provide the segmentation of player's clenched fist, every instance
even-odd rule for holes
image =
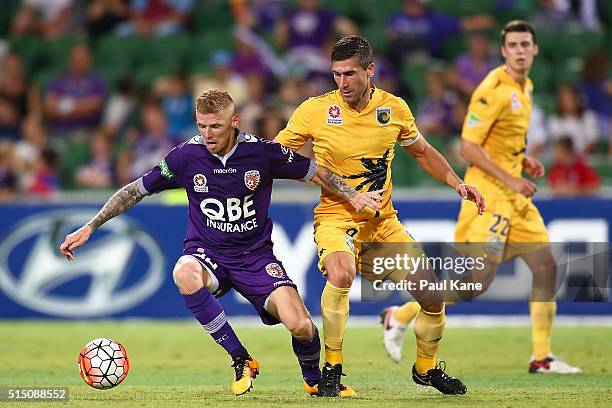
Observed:
[[[75,249],[85,244],[89,238],[93,230],[89,225],[85,225],[72,233],[67,235],[64,241],[60,246],[60,250],[65,257],[70,261],[74,259],[74,249]]]

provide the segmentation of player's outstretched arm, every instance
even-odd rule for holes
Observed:
[[[455,189],[463,182],[457,175],[443,156],[421,136],[417,141],[408,146],[403,147],[405,151],[414,157],[421,168],[434,178],[439,181],[446,184]]]
[[[345,199],[359,212],[364,211],[367,207],[374,211],[380,210],[379,202],[383,199],[382,194],[385,189],[361,193],[357,191],[349,185],[339,176],[323,166],[317,166],[317,169],[311,181]]]
[[[463,199],[472,201],[476,204],[479,214],[483,213],[485,209],[485,203],[484,199],[479,191],[476,187],[466,184],[460,179],[443,156],[422,137],[412,144],[403,148],[415,158],[420,167],[424,169],[428,174],[439,181],[448,185],[454,189]]]
[[[74,232],[67,235],[64,241],[60,246],[60,250],[65,257],[70,261],[74,259],[74,250],[79,247],[85,244],[94,230],[109,220],[126,211],[142,200],[145,196],[139,191],[136,181],[128,184],[119,190],[111,197],[97,214],[86,224]]]
[[[537,190],[536,185],[532,182],[521,177],[514,177],[505,171],[491,159],[483,148],[479,145],[464,139],[461,140],[461,156],[471,164],[477,167],[501,181],[514,191],[528,197],[533,196]],[[538,171],[542,170],[542,175],[544,170],[543,166]]]

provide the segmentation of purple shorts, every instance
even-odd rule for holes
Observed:
[[[298,289],[286,273],[282,264],[274,255],[271,248],[265,248],[246,255],[241,255],[232,257],[213,254],[208,251],[201,252],[189,250],[184,255],[189,255],[198,260],[213,281],[211,292],[215,297],[219,298],[233,288],[237,291],[253,305],[265,325],[273,325],[281,323],[265,310],[268,299],[273,290],[282,286],[290,286]]]

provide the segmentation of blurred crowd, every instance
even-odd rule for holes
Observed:
[[[549,165],[548,185],[554,194],[572,196],[596,193],[601,184],[599,172],[612,170],[612,88],[609,59],[612,54],[611,5],[601,0],[379,0],[370,2],[299,0],[37,0],[3,1],[0,9],[6,21],[0,24],[0,202],[21,196],[51,198],[56,192],[73,189],[108,189],[128,183],[158,162],[169,149],[197,133],[193,117],[193,98],[206,88],[219,87],[229,91],[239,108],[241,129],[271,140],[285,125],[293,110],[306,98],[334,89],[329,62],[330,49],[340,36],[357,33],[368,37],[377,51],[375,85],[403,97],[414,112],[420,131],[459,168],[465,165],[457,153],[460,132],[472,91],[490,70],[500,64],[498,28],[511,18],[528,18],[536,27],[540,51],[531,76],[535,84],[535,102],[527,151]],[[395,173],[394,182],[400,185],[412,175]]]

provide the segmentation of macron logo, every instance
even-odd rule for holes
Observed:
[[[219,169],[213,169],[213,173],[216,174],[232,174],[237,172],[237,169],[233,168],[223,168]]]

